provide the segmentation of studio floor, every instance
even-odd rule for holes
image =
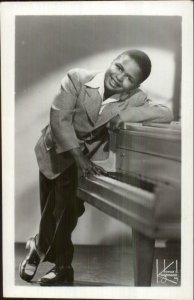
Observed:
[[[76,245],[75,249],[73,265],[74,271],[74,286],[134,286],[133,263],[133,251],[131,245],[119,246],[86,246]],[[39,267],[35,276],[30,283],[23,281],[19,276],[18,267],[20,263],[24,258],[26,254],[25,245],[21,243],[15,243],[15,284],[21,286],[36,286],[40,284],[36,281],[52,268],[53,264],[46,262],[42,263]],[[158,284],[156,280],[156,269],[155,262],[158,257],[160,260],[167,259],[171,259],[171,261],[177,259],[179,264],[179,275],[180,273],[180,249],[174,246],[169,248],[155,248],[155,256],[152,275],[152,286],[157,286]],[[169,283],[168,282],[161,284],[166,287]],[[178,285],[180,285],[180,277],[179,279]]]

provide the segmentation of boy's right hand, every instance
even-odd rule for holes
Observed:
[[[81,173],[83,177],[88,177],[92,175],[106,175],[107,173],[102,167],[98,166],[95,164],[85,156],[83,155],[82,151],[78,148],[73,148],[75,149],[71,149],[70,152],[74,159],[78,168]]]

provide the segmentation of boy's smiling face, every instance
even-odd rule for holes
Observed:
[[[122,94],[128,93],[133,89],[138,87],[141,82],[142,75],[142,71],[138,65],[132,58],[127,55],[121,55],[112,62],[110,66],[107,70],[105,74],[104,87],[105,85],[105,93],[111,95],[119,93]]]

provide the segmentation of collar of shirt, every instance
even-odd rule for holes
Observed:
[[[97,73],[89,82],[85,83],[85,85],[91,88],[99,89],[98,90],[98,91],[102,99],[103,99],[104,91],[104,79],[105,73],[103,72],[99,72],[101,73]]]
[[[89,82],[85,83],[85,85],[91,88],[95,88],[99,90],[98,91],[102,99],[103,99],[104,95],[104,81],[105,73],[103,72],[99,72],[101,73],[97,73]],[[101,107],[99,114],[102,112],[106,104],[116,102],[120,100],[120,94],[115,94],[113,95],[102,102]]]

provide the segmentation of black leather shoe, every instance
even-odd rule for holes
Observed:
[[[66,285],[74,282],[74,272],[72,266],[55,266],[45,275],[41,278],[39,282],[41,286],[57,286]]]
[[[36,247],[35,240],[35,238],[31,238],[27,241],[26,245],[26,249],[29,250],[29,251],[26,257],[20,265],[19,268],[19,272],[20,276],[23,280],[28,281],[32,280],[35,274],[37,269],[40,262],[40,256]]]

